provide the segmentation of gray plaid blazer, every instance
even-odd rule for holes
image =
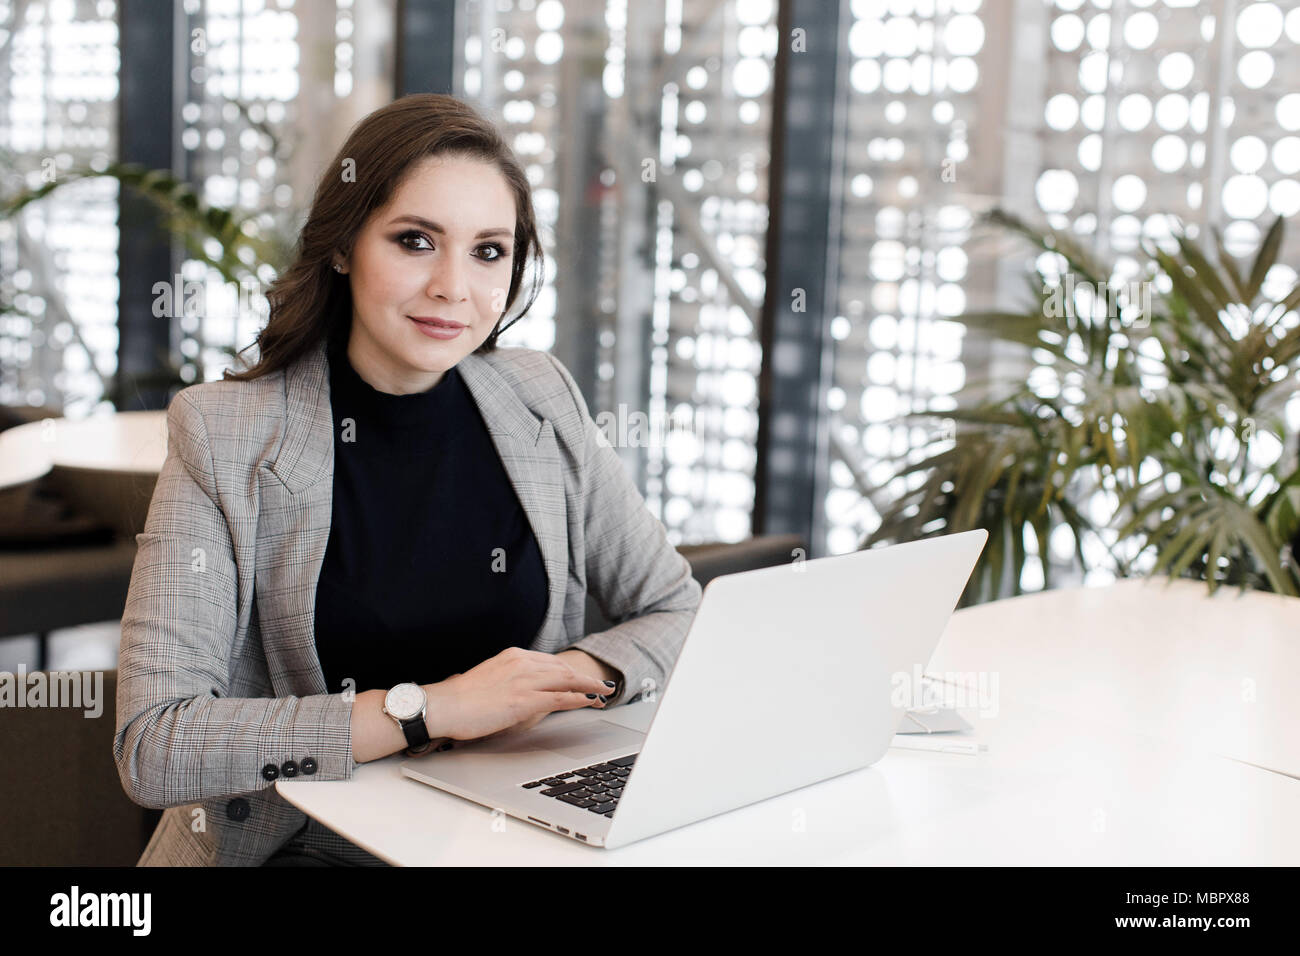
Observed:
[[[167,410],[168,450],[142,531],[122,621],[114,755],[124,789],[141,806],[167,809],[140,863],[167,865],[259,865],[307,828],[307,816],[279,797],[262,769],[292,761],[315,781],[349,780],[353,773],[350,700],[327,692],[313,636],[315,592],[331,526],[334,448],[327,361],[323,344],[287,369],[249,382],[219,381],[193,385],[178,392]],[[538,540],[549,585],[548,611],[530,649],[551,653],[576,646],[618,669],[624,676],[610,704],[633,700],[648,686],[663,687],[700,600],[701,589],[595,424],[569,372],[548,353],[522,348],[500,348],[457,363]],[[614,625],[599,633],[583,634],[587,589]]]

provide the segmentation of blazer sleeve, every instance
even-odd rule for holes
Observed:
[[[582,488],[586,584],[607,619],[618,623],[604,631],[588,635],[571,644],[622,672],[623,678],[608,704],[622,704],[646,692],[662,689],[682,647],[703,593],[687,560],[668,542],[664,526],[650,512],[618,455],[589,414],[586,402],[570,373],[555,357],[546,353],[563,378],[573,398],[583,430],[577,474]]]
[[[238,577],[230,531],[218,498],[212,454],[202,412],[183,391],[175,396],[167,412],[168,452],[154,492],[143,533],[136,535],[138,547],[122,621],[114,756],[126,794],[142,807],[163,808],[272,787],[260,774],[264,764],[312,757],[317,763],[316,781],[350,779],[355,766],[351,750],[351,702],[340,695],[234,698],[227,697],[238,618]]]

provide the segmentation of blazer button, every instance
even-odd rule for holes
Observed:
[[[299,770],[305,775],[313,775],[317,770],[317,764],[314,758],[308,757],[300,761]]]
[[[227,815],[232,821],[241,822],[247,819],[250,813],[250,806],[248,801],[242,797],[236,797],[227,803]]]
[[[281,767],[281,772],[285,778],[292,778],[297,776],[299,769],[297,763],[292,760],[286,760]]]
[[[261,774],[265,780],[270,781],[277,779],[280,773],[279,769],[272,763],[269,763],[262,768]]]

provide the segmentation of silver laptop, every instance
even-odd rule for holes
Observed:
[[[579,841],[608,848],[621,846],[873,764],[885,753],[905,713],[893,693],[899,679],[910,679],[928,664],[988,535],[980,530],[722,576],[709,581],[667,685],[634,702],[603,711],[587,708],[553,713],[527,731],[505,733],[402,762],[403,775]]]

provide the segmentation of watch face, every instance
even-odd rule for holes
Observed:
[[[426,693],[415,683],[404,683],[394,686],[387,694],[385,700],[385,708],[390,715],[400,720],[415,718],[426,704]]]

